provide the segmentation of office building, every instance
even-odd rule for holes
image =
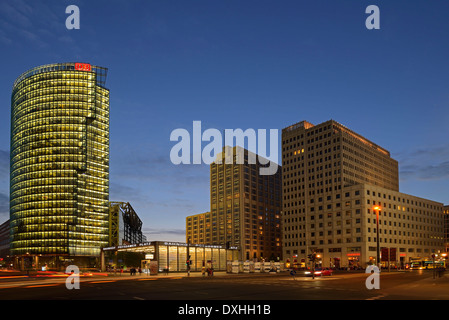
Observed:
[[[65,260],[73,262],[78,258],[84,257],[87,264],[100,254],[100,248],[108,245],[109,201],[109,91],[105,86],[107,69],[85,63],[56,63],[33,68],[20,75],[14,83],[11,101],[11,153],[10,186],[11,252],[17,259],[19,264],[25,257],[34,259],[35,266],[39,259],[50,265],[63,265]]]
[[[129,202],[110,202],[109,205],[110,214],[109,237],[109,246],[129,245],[146,242],[146,238],[142,231],[142,227],[143,223]]]
[[[391,158],[388,151],[333,120],[316,125],[303,121],[284,129],[282,133],[283,189],[283,242],[284,258],[290,266],[305,267],[308,263],[307,255],[316,252],[323,266],[342,267],[363,267],[370,263],[377,263],[377,231],[375,206],[381,206],[379,221],[379,246],[391,253],[391,264],[400,266],[413,259],[426,258],[433,252],[443,249],[443,204],[405,194],[399,192],[398,165],[397,161]],[[380,262],[387,263],[385,253]]]
[[[10,221],[8,220],[6,221],[0,225],[0,267],[2,266],[6,266],[7,262],[9,262],[10,250]]]
[[[449,205],[445,205],[443,209],[444,217],[444,231],[445,247],[445,251],[448,252],[449,250]]]
[[[282,259],[281,228],[281,165],[274,175],[260,175],[259,170],[265,161],[257,161],[253,165],[248,158],[255,155],[240,147],[225,147],[223,152],[217,157],[222,161],[216,161],[210,165],[210,199],[211,203],[210,212],[186,218],[186,235],[191,237],[192,243],[204,243],[216,245],[225,245],[240,248],[240,260],[272,260],[276,261]],[[237,152],[242,152],[244,161],[237,161]],[[227,161],[226,157],[232,155],[231,161]],[[195,220],[198,223],[195,230]]]
[[[211,243],[212,239],[210,229],[211,231],[211,213],[209,212],[194,215],[186,217],[186,243],[206,244]]]

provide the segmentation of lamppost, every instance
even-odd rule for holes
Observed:
[[[380,253],[379,236],[379,212],[381,211],[381,207],[380,206],[376,206],[373,208],[376,213],[376,229],[377,237],[376,235],[377,245],[377,256],[376,261],[379,269],[380,271]]]
[[[188,237],[187,246],[187,259],[186,264],[188,277],[190,277],[190,237]]]
[[[443,265],[445,269],[446,267],[446,265],[447,253],[442,253],[441,255],[443,258]]]

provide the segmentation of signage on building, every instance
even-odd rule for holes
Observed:
[[[350,257],[355,257],[360,256],[360,253],[347,253],[347,256]]]
[[[188,247],[186,246],[193,247],[208,248],[219,249],[223,249],[226,248],[222,245],[214,245],[198,244],[194,244],[190,243],[190,244],[178,242],[163,242],[163,245],[170,246],[179,246]],[[238,248],[234,246],[230,246],[229,249],[233,249],[234,250],[238,249]]]
[[[84,71],[91,71],[91,65],[87,63],[75,63],[75,70]]]

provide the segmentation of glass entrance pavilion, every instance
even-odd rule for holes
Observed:
[[[144,256],[146,261],[157,261],[158,271],[162,272],[166,271],[175,272],[187,271],[187,261],[191,261],[190,266],[190,271],[200,271],[204,268],[212,268],[216,271],[226,271],[227,267],[227,261],[233,261],[238,259],[238,249],[235,247],[226,248],[226,246],[214,245],[192,244],[177,242],[154,241],[133,245],[125,245],[103,248],[103,259],[102,269],[106,269],[106,264],[111,265],[116,265],[117,263],[112,257],[112,253],[126,251],[140,253]]]

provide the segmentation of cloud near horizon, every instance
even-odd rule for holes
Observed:
[[[449,161],[445,160],[449,158],[449,145],[441,145],[437,146],[420,146],[412,150],[398,153],[397,156],[399,163],[399,172],[400,180],[405,181],[415,180],[428,181],[433,181],[445,179],[449,177]]]
[[[185,229],[178,229],[162,228],[144,227],[142,230],[143,234],[146,236],[148,241],[172,241],[185,242],[186,232],[185,234]]]

